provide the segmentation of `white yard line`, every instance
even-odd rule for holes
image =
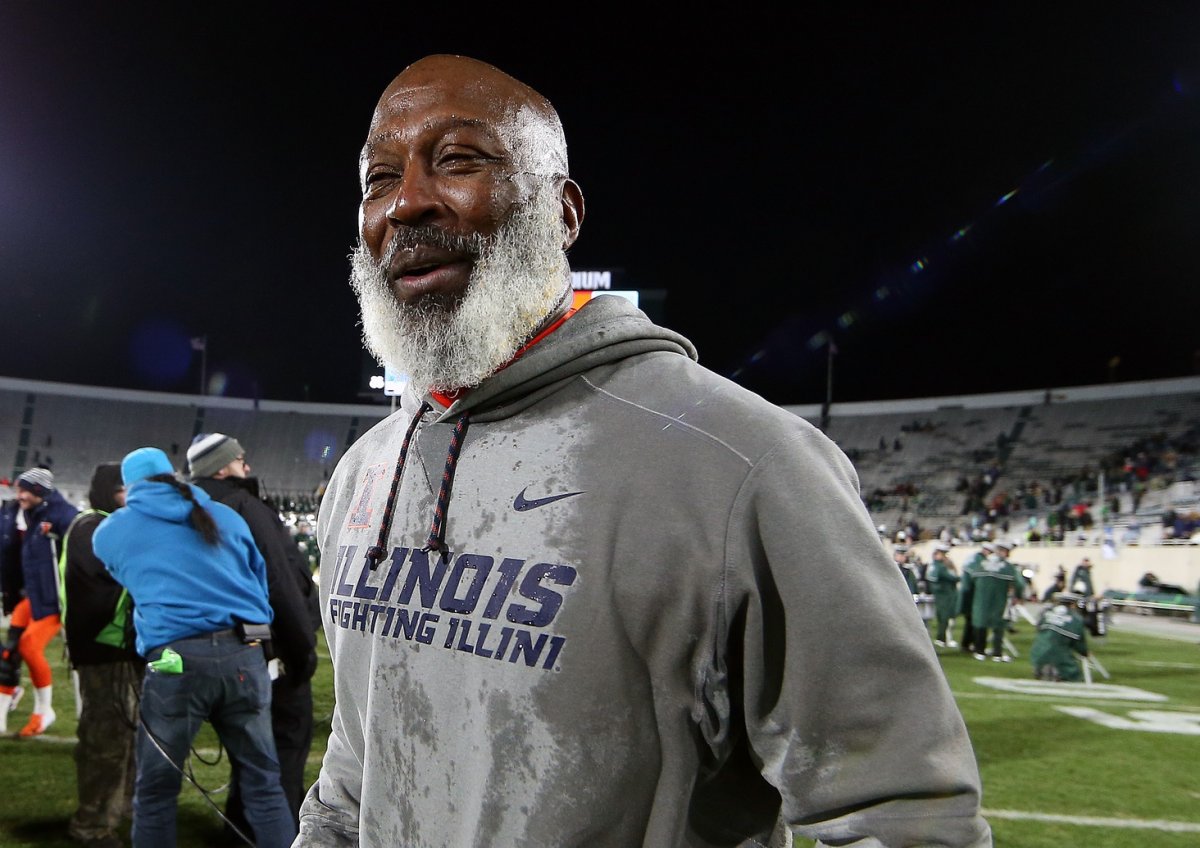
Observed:
[[[1134,661],[1130,664],[1141,666],[1155,668],[1162,668],[1183,669],[1187,670],[1200,668],[1200,664],[1183,662],[1140,661]]]
[[[1059,704],[1083,704],[1124,709],[1136,708],[1140,703],[1134,701],[1098,698],[1094,699],[1065,698],[1059,695],[1017,694],[998,692],[971,692],[953,691],[954,699],[973,699],[1010,700],[1034,703]],[[1155,704],[1156,708],[1184,712],[1200,712],[1200,706],[1167,702]]]
[[[76,737],[59,736],[48,733],[20,741],[21,743],[48,744],[64,744],[75,745],[78,741]],[[215,758],[221,751],[214,749],[203,748],[194,750],[196,754],[208,760]],[[305,762],[313,762],[320,763],[323,759],[324,751],[311,750]],[[15,737],[15,733],[10,732],[7,737]],[[0,739],[5,737],[1,734]]]
[[[997,810],[985,809],[981,811],[985,818],[1030,821],[1038,821],[1074,825],[1126,829],[1137,829],[1184,833],[1200,833],[1200,822],[1190,822],[1159,820],[1149,820],[1053,814],[1014,810]]]
[[[11,731],[2,738],[10,738],[16,741],[20,744],[76,744],[77,738],[73,736],[69,737],[54,735],[48,733],[22,739],[18,737],[16,731]]]

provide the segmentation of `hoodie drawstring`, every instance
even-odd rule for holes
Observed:
[[[366,554],[370,570],[375,570],[386,554],[386,545],[391,526],[396,496],[405,465],[407,455],[412,438],[424,414],[433,409],[428,402],[424,402],[412,420],[404,437],[386,502],[382,520],[382,524],[376,545],[369,548]]]
[[[456,467],[462,444],[469,425],[469,413],[465,412],[458,418],[452,433],[444,469],[438,493],[429,536],[424,551],[436,551],[445,558],[449,551],[445,541],[445,520]]]

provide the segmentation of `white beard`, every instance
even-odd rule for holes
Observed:
[[[478,253],[465,293],[454,303],[433,295],[403,304],[395,298],[386,275],[390,255],[376,262],[360,240],[351,254],[351,285],[359,300],[364,344],[378,361],[405,375],[419,393],[476,386],[510,360],[569,291],[569,268],[562,245],[564,234],[559,197],[545,185],[511,215],[491,239],[472,238]]]

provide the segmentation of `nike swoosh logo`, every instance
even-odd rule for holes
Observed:
[[[583,492],[574,492],[559,494],[537,499],[528,500],[525,496],[527,487],[514,498],[513,506],[516,511],[528,511],[557,501],[585,493]]]

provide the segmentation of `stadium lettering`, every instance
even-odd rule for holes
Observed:
[[[571,271],[572,289],[577,291],[612,290],[611,271]]]

